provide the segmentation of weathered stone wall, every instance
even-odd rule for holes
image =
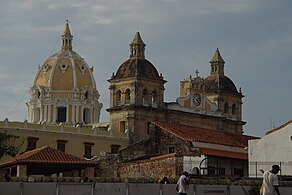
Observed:
[[[182,157],[177,157],[172,157],[166,158],[151,160],[143,160],[134,162],[122,163],[118,165],[116,170],[116,174],[115,176],[123,178],[150,178],[158,181],[164,177],[171,178],[175,178],[182,173],[183,164],[182,163]]]

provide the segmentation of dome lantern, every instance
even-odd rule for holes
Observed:
[[[224,66],[225,62],[222,57],[219,51],[219,48],[217,48],[214,55],[213,56],[210,62],[211,66],[211,73],[212,75],[217,74],[224,76]]]
[[[136,32],[136,33],[133,40],[130,45],[130,58],[136,58],[145,59],[145,48],[146,44],[143,41],[141,37],[139,32]]]
[[[65,27],[64,32],[62,36],[62,50],[70,50],[71,52],[72,48],[72,44],[73,36],[71,34],[68,22],[70,21],[67,20]]]

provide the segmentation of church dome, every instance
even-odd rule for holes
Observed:
[[[34,81],[33,85],[30,89],[31,98],[27,103],[29,114],[29,122],[38,123],[46,123],[55,124],[59,123],[70,124],[90,124],[98,122],[102,105],[98,100],[100,96],[97,90],[93,74],[93,67],[89,67],[85,60],[72,50],[72,44],[73,36],[72,36],[67,21],[62,38],[62,48],[46,60],[40,65]]]
[[[205,88],[207,93],[227,92],[228,93],[234,94],[238,94],[238,92],[235,85],[232,80],[225,76],[224,71],[224,66],[225,62],[222,57],[220,53],[218,48],[217,48],[210,62],[211,66],[211,73],[205,80]]]
[[[121,65],[120,66],[114,77],[114,79],[120,79],[132,77],[148,78],[153,79],[159,79],[159,75],[157,70],[152,63],[145,59],[141,59],[136,58],[132,59],[129,59]]]
[[[68,24],[66,25],[63,37],[63,44],[62,49],[50,57],[40,66],[34,82],[34,84],[40,87],[48,88],[51,90],[69,90],[85,88],[96,88],[94,78],[92,73],[93,69],[89,67],[85,60],[72,50],[72,46],[71,39],[67,40],[66,37],[72,39],[72,36],[70,32]]]
[[[221,75],[217,74],[218,75],[212,75],[208,76],[205,80],[205,88],[207,93],[215,93],[220,91],[221,92],[225,92],[234,94],[238,94],[238,92],[235,85],[231,79],[230,79],[226,76]]]
[[[143,42],[139,32],[138,31],[135,35],[133,40],[130,45],[130,59],[129,59],[122,64],[120,66],[115,75],[113,75],[112,79],[122,79],[126,78],[135,77],[150,79],[161,79],[156,68],[155,67],[152,63],[145,59],[145,43]]]

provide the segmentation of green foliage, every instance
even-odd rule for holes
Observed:
[[[4,156],[4,155],[15,156],[18,152],[21,146],[22,145],[17,145],[16,142],[17,138],[19,138],[18,136],[6,134],[7,133],[0,132],[0,158]]]

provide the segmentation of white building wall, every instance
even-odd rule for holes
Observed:
[[[257,177],[262,175],[259,172],[260,169],[266,170],[270,170],[272,165],[276,164],[280,165],[282,170],[280,175],[292,175],[292,121],[285,126],[257,140],[249,140],[248,144],[249,164],[249,177]]]

